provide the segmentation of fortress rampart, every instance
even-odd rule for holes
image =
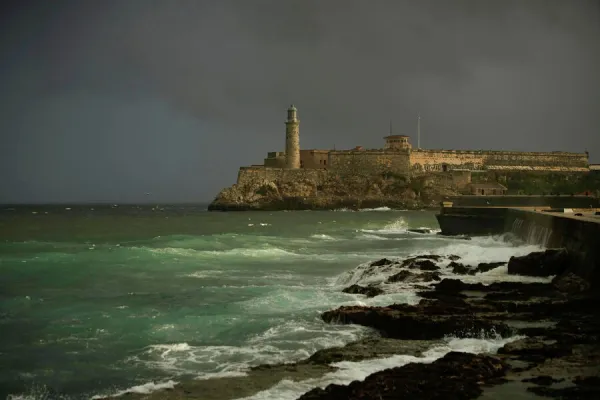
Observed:
[[[329,154],[329,163],[331,170],[340,175],[354,175],[356,176],[381,174],[387,172],[399,175],[408,176],[410,173],[410,161],[408,151],[376,150],[353,150],[349,151],[331,151]]]
[[[265,180],[308,179],[322,181],[327,174],[341,177],[346,176],[365,177],[386,174],[391,174],[408,178],[435,172],[499,171],[584,172],[590,172],[589,153],[500,151],[488,150],[448,150],[414,149],[410,143],[408,136],[391,134],[385,137],[385,145],[383,149],[365,149],[358,147],[351,150],[299,149],[299,121],[296,108],[292,105],[288,110],[288,117],[286,121],[286,152],[269,152],[262,166],[241,167],[238,177],[238,183],[242,183],[248,179],[254,180],[259,175]],[[452,175],[452,183],[460,182],[462,187],[470,179]]]
[[[460,150],[411,150],[410,155],[411,168],[414,172],[427,171],[443,171],[456,169],[475,170],[498,170],[563,171],[589,171],[588,157],[587,153],[547,152],[488,151]]]

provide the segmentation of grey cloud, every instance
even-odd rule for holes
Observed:
[[[141,1],[94,1],[32,2],[26,7],[12,9],[3,20],[0,43],[7,58],[0,59],[1,87],[0,129],[2,136],[3,182],[0,201],[113,199],[142,200],[140,193],[153,190],[166,201],[209,200],[220,187],[233,183],[239,165],[261,162],[266,152],[283,149],[285,108],[292,101],[300,108],[302,147],[380,146],[392,117],[395,131],[414,135],[417,112],[422,114],[423,145],[434,148],[494,148],[498,149],[591,151],[593,161],[599,161],[600,91],[600,6],[594,1],[361,1],[357,0]]]

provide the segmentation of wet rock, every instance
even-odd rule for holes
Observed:
[[[436,271],[440,269],[436,264],[429,260],[420,260],[414,262],[410,264],[409,268],[413,269],[417,269],[417,268],[423,271]]]
[[[505,294],[526,292],[532,295],[541,295],[552,294],[553,290],[552,286],[544,283],[532,283],[510,282],[497,282],[487,285],[480,283],[466,283],[458,279],[453,279],[446,278],[435,285],[436,292],[445,293],[456,293],[464,291],[499,292],[504,292]]]
[[[477,317],[469,308],[455,304],[444,304],[440,302],[431,302],[423,301],[415,306],[400,304],[384,307],[346,306],[323,313],[321,318],[326,322],[331,322],[347,324],[356,324],[373,328],[379,330],[382,336],[399,339],[420,340],[440,339],[448,335],[455,335],[459,337],[480,337],[481,332],[495,332],[501,335],[508,335],[513,332],[508,326],[500,322]]]
[[[456,261],[452,261],[447,267],[452,268],[452,272],[455,274],[463,275],[468,274],[471,272],[471,268],[464,265],[465,264],[454,262]]]
[[[414,277],[415,274],[407,270],[403,270],[389,277],[388,278],[386,282],[389,283],[402,282],[413,277]]]
[[[429,272],[424,272],[420,274],[419,273],[419,277],[422,281],[426,282],[435,281],[440,281],[441,279],[440,273],[435,271],[427,271]]]
[[[430,364],[412,363],[404,366],[384,370],[371,375],[363,381],[355,381],[347,386],[332,384],[323,389],[317,388],[306,393],[298,400],[372,400],[410,399],[430,400],[437,399],[457,400],[476,399],[482,392],[480,385],[502,377],[507,369],[506,365],[494,357],[455,352],[451,352]]]
[[[395,262],[386,258],[385,258],[378,260],[371,263],[370,266],[375,267],[381,266],[390,265],[394,264]]]
[[[555,288],[561,292],[568,293],[572,294],[585,292],[590,289],[590,284],[585,280],[577,275],[570,272],[568,272],[560,276],[555,277],[552,282]]]
[[[352,294],[360,294],[365,295],[368,297],[375,297],[385,292],[381,288],[371,285],[365,287],[355,284],[343,289],[342,292]]]
[[[596,400],[600,398],[600,377],[594,376],[580,377],[573,379],[574,386],[561,388],[541,387],[540,386],[528,388],[527,390],[532,392],[541,396],[558,398],[563,399],[582,399]]]
[[[418,266],[421,261],[427,260],[432,261],[440,261],[443,257],[439,255],[419,255],[417,256],[408,258],[402,261],[401,266],[402,267],[408,267],[413,264],[417,263]]]
[[[493,269],[497,268],[506,264],[506,262],[492,262],[490,263],[479,263],[475,271],[477,273],[487,272]]]
[[[457,255],[451,255],[447,256],[448,259],[452,261],[456,261],[460,259],[461,257]]]
[[[508,273],[512,274],[532,276],[542,276],[561,275],[571,264],[571,257],[567,251],[563,249],[550,249],[543,252],[536,252],[520,257],[511,257],[508,264]]]
[[[549,343],[538,338],[526,338],[507,344],[498,350],[498,354],[518,355],[520,360],[538,362],[551,358],[561,357],[572,353],[571,346],[557,343]]]
[[[386,282],[388,283],[405,282],[420,282],[439,281],[441,278],[439,273],[434,271],[430,271],[421,273],[414,273],[407,270],[403,270],[389,277]]]
[[[447,278],[436,284],[436,291],[443,293],[457,293],[464,290],[468,290],[469,285],[457,279],[449,279]]]
[[[377,337],[378,338],[368,338],[350,343],[342,347],[327,348],[319,350],[302,363],[306,362],[311,363],[327,365],[337,362],[344,361],[361,361],[367,359],[371,359],[391,356],[397,354],[404,354],[417,357],[430,348],[434,343],[430,341],[420,341],[398,340],[394,339]]]
[[[542,375],[544,376],[539,376],[521,380],[524,382],[534,383],[534,384],[542,386],[549,386],[553,384],[553,383],[557,383],[562,381],[565,379],[555,379],[550,376],[546,375]]]

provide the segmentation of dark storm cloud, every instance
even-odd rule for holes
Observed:
[[[152,192],[152,201],[184,201],[209,200],[220,187],[234,182],[238,166],[261,162],[267,151],[283,150],[285,109],[292,101],[300,108],[302,148],[346,148],[357,145],[379,147],[392,117],[395,132],[414,135],[417,113],[422,115],[422,145],[432,148],[492,148],[497,149],[591,151],[592,161],[600,161],[600,6],[594,1],[387,1],[311,0],[268,1],[69,1],[4,3],[0,28],[0,116],[2,181],[0,201],[146,201],[145,192]]]

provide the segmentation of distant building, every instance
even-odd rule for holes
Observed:
[[[475,195],[487,196],[490,195],[503,195],[507,193],[507,188],[499,183],[495,182],[488,183],[473,183],[469,185],[470,194]]]
[[[297,109],[292,105],[287,109],[285,151],[269,152],[263,163],[265,168],[290,170],[294,169],[335,171],[336,174],[344,174],[357,175],[391,173],[409,177],[420,173],[462,171],[534,171],[557,172],[581,172],[600,171],[600,164],[589,165],[589,155],[586,151],[582,153],[560,152],[533,152],[486,150],[457,150],[412,148],[409,136],[392,134],[391,123],[389,135],[384,137],[385,143],[383,148],[375,149],[368,149],[358,146],[348,150],[312,149],[300,150],[299,123]],[[483,186],[480,190],[488,191]],[[497,191],[502,189],[495,187]]]

